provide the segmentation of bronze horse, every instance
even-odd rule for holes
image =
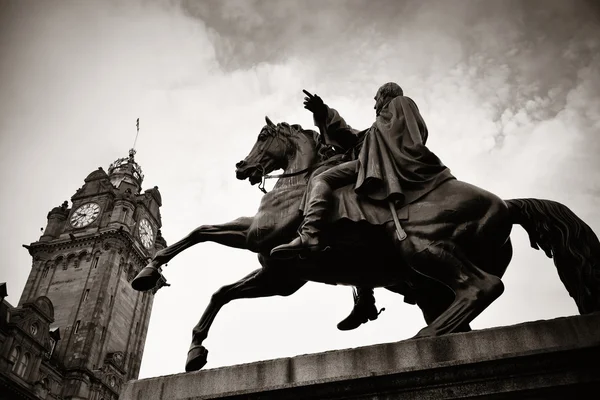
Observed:
[[[316,132],[285,123],[275,125],[268,119],[249,155],[237,165],[237,179],[248,179],[252,185],[263,182],[266,175],[281,168],[285,172],[271,191],[263,196],[258,212],[254,217],[242,217],[225,224],[200,226],[183,239],[158,252],[132,283],[133,289],[151,290],[161,277],[161,267],[182,251],[200,242],[210,241],[255,252],[262,266],[237,282],[223,287],[214,293],[208,306],[195,328],[186,364],[186,372],[201,369],[206,363],[207,351],[202,345],[213,321],[222,306],[235,299],[292,295],[308,281],[357,286],[380,287],[405,295],[408,302],[416,303],[422,310],[427,326],[419,331],[416,338],[469,330],[469,323],[503,293],[502,277],[512,257],[512,249],[509,236],[513,224],[520,224],[528,232],[532,247],[543,249],[548,256],[553,258],[560,277],[582,313],[600,311],[600,243],[592,230],[564,205],[548,200],[528,199],[502,200],[493,194],[472,185],[456,180],[449,180],[416,202],[398,211],[407,217],[402,224],[409,238],[402,241],[396,240],[393,222],[378,226],[341,219],[333,222],[326,233],[331,250],[309,259],[276,260],[269,256],[271,249],[293,238],[301,220],[300,205],[310,177],[317,167],[327,168],[320,156],[320,146]]]

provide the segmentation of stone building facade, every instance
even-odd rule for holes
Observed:
[[[47,227],[38,241],[25,246],[33,259],[31,271],[17,307],[12,307],[4,298],[0,304],[0,399],[69,399],[116,400],[124,382],[138,377],[154,296],[157,290],[167,282],[162,282],[151,292],[138,292],[131,289],[130,282],[156,251],[167,246],[160,231],[162,225],[160,211],[162,200],[157,187],[142,191],[143,174],[140,167],[134,160],[135,151],[131,150],[129,156],[115,161],[106,172],[100,168],[87,176],[82,187],[71,197],[71,207],[65,202],[49,211]]]

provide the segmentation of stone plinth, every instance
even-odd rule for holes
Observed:
[[[402,399],[436,399],[481,398],[508,399],[587,398],[583,393],[589,391],[597,395],[600,391],[600,314],[561,318],[424,339],[414,339],[393,343],[271,360],[182,374],[159,377],[127,382],[119,400],[246,399],[351,399],[357,400]]]

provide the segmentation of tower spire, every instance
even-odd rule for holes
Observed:
[[[121,187],[121,183],[125,182],[129,185],[134,185],[128,189],[132,189],[135,194],[139,193],[143,179],[143,174],[141,168],[134,158],[136,152],[135,148],[139,133],[139,118],[137,118],[136,125],[137,129],[137,133],[132,147],[129,151],[128,157],[125,157],[118,159],[109,166],[108,172],[112,185],[118,188]]]

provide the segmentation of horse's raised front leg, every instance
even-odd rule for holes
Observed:
[[[161,273],[159,268],[168,262],[178,254],[190,247],[202,242],[211,241],[230,247],[243,249],[247,249],[246,242],[247,233],[254,220],[254,217],[241,217],[233,221],[224,224],[214,225],[203,225],[195,229],[182,239],[175,243],[167,247],[156,252],[156,253],[147,266],[142,269],[134,279],[131,284],[134,289],[140,291],[146,291],[154,288],[161,277]]]
[[[150,264],[156,268],[168,262],[178,254],[190,247],[202,242],[211,241],[230,247],[246,249],[246,235],[254,219],[253,217],[241,217],[233,221],[227,223],[215,225],[203,225],[195,229],[182,239],[175,243],[157,252],[153,258]]]
[[[266,297],[278,295],[283,296],[287,296],[293,294],[304,285],[306,281],[291,278],[285,273],[285,269],[276,268],[270,269],[261,269],[256,270],[248,275],[244,278],[230,285],[224,286],[212,295],[210,302],[197,325],[193,329],[193,333],[192,342],[188,354],[185,368],[187,372],[199,370],[206,364],[208,351],[202,345],[217,314],[222,307],[229,302],[236,299]]]

